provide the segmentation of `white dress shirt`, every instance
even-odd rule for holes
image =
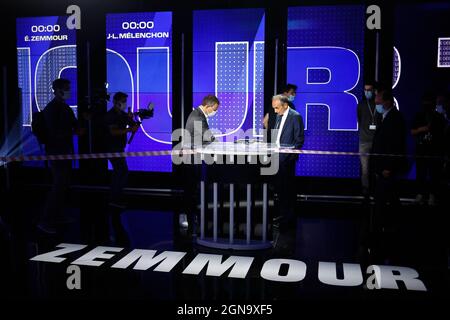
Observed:
[[[276,142],[277,146],[280,147],[280,139],[281,135],[284,125],[289,113],[290,109],[288,106],[288,109],[283,113],[279,129],[278,130]]]
[[[201,105],[197,108],[199,108],[205,116],[206,119],[208,124],[209,124],[208,117],[206,113],[204,111]]]

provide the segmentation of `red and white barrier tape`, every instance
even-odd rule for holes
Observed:
[[[356,152],[349,152],[331,151],[309,150],[286,149],[279,149],[278,152],[281,153],[303,154],[322,155],[335,155],[356,156],[403,156],[405,155],[391,154],[387,155],[387,154],[362,153]]]
[[[45,155],[37,155],[7,156],[0,157],[0,162],[6,163],[13,162],[39,161],[54,160],[68,160],[91,159],[103,159],[123,157],[136,157],[155,156],[174,155],[178,156],[185,155],[194,154],[198,153],[194,150],[182,149],[184,150],[171,150],[153,151],[131,152],[102,153],[84,154]],[[331,155],[354,156],[372,156],[395,157],[433,158],[442,159],[445,157],[439,156],[419,156],[395,154],[378,154],[370,153],[348,152],[331,151],[309,150],[302,150],[281,148],[274,151],[276,153],[300,154],[317,155]],[[271,151],[267,151],[267,155],[270,155]],[[248,155],[253,155],[250,151]],[[201,153],[210,153],[204,151]]]
[[[182,150],[177,151],[167,150],[160,151],[153,151],[131,152],[100,153],[84,154],[76,154],[54,155],[40,155],[20,156],[4,157],[0,157],[0,161],[7,163],[8,162],[40,161],[51,160],[67,160],[90,159],[106,159],[110,158],[131,157],[156,156],[170,155],[174,154],[178,155],[183,154],[191,154],[196,153],[192,150]]]

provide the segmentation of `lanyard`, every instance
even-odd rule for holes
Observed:
[[[367,99],[367,103],[369,110],[369,111],[371,115],[372,121],[372,122],[370,123],[375,124],[375,120],[374,117],[376,110],[375,112],[375,107],[373,111],[372,110],[370,106],[370,104],[368,100]]]

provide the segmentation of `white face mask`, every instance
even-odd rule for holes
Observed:
[[[288,99],[291,103],[292,102],[295,100],[295,96],[291,95],[289,97],[288,95]]]
[[[209,116],[207,117],[212,117],[217,114],[217,111],[215,110],[213,111],[207,115]]]
[[[441,113],[439,114],[444,114],[445,110],[444,111],[443,105],[436,105],[436,112]]]
[[[62,99],[67,100],[71,98],[71,92],[69,89],[68,91],[64,90],[63,93]]]

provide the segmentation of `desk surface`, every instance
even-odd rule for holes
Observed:
[[[232,142],[215,142],[201,148],[195,148],[196,152],[203,154],[231,155],[269,155],[278,151],[279,147],[275,144],[271,144],[262,142],[249,142],[251,143],[239,142],[236,143]]]

